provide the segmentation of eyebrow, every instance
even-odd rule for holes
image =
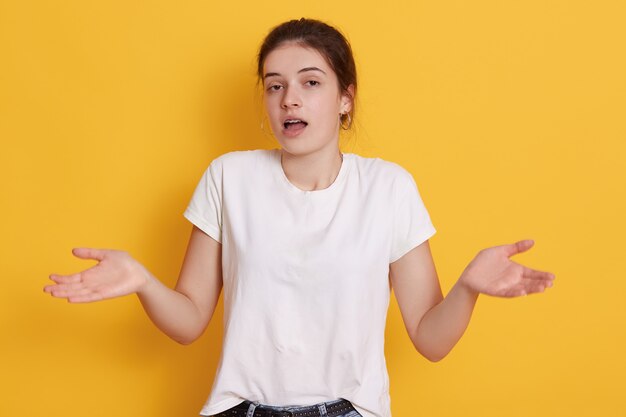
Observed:
[[[321,69],[317,67],[305,67],[298,71],[298,73],[300,73],[312,71],[318,71],[326,75],[326,72]],[[271,73],[266,73],[263,77],[264,80],[269,77],[275,76],[279,76],[282,74],[274,72],[269,72]]]

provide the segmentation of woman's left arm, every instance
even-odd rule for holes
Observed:
[[[532,240],[523,240],[512,244],[491,247],[480,251],[465,269],[459,279],[445,298],[443,297],[428,241],[421,244],[390,265],[390,279],[408,333],[415,347],[424,357],[434,362],[441,360],[448,354],[464,333],[469,323],[479,293],[501,297],[515,297],[544,291],[546,287],[551,287],[555,276],[547,272],[537,271],[512,261],[508,258],[529,249],[535,244]]]

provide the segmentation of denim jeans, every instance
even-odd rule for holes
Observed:
[[[262,404],[255,402],[245,401],[229,409],[209,417],[255,417],[255,411],[272,411],[276,412],[287,411],[319,411],[321,416],[326,416],[328,412],[333,409],[332,405],[346,400],[339,399],[307,406],[274,406]],[[352,407],[349,409],[344,411],[340,414],[336,414],[335,417],[361,417],[363,416]]]

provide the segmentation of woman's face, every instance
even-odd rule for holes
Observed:
[[[341,94],[336,75],[321,54],[314,49],[301,46],[294,43],[287,43],[275,49],[267,55],[264,65],[263,77],[264,93],[264,104],[274,135],[284,150],[292,154],[303,155],[330,148],[338,149],[338,142],[340,123],[340,114],[351,110],[352,101],[347,94]]]

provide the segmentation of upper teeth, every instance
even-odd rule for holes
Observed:
[[[286,120],[285,123],[297,123],[302,122],[302,121],[298,119],[293,119],[295,120]]]

